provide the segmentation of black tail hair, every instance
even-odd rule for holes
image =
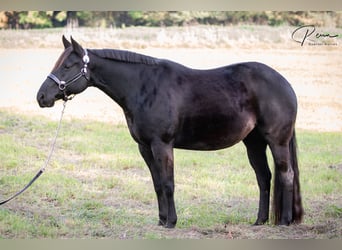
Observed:
[[[300,189],[299,172],[297,156],[297,145],[296,141],[295,130],[291,139],[289,143],[289,148],[291,160],[291,164],[294,175],[293,184],[293,194],[292,217],[292,223],[301,223],[303,218],[304,213],[304,209],[303,209],[301,196]],[[281,185],[277,168],[275,168],[274,181],[274,185],[273,208],[273,216],[274,224],[278,224],[281,218],[282,208],[282,204]]]

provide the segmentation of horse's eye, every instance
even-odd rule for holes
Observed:
[[[72,65],[70,64],[66,64],[65,63],[64,68],[67,69],[71,68]]]

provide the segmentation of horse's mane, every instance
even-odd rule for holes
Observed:
[[[133,52],[123,50],[105,49],[93,49],[95,50],[91,50],[91,52],[98,56],[103,58],[110,59],[123,62],[140,64],[154,65],[158,63],[158,59],[148,56],[140,54]]]

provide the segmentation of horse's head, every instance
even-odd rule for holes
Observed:
[[[48,76],[46,80],[44,81],[37,94],[37,100],[41,108],[42,107],[51,107],[54,105],[55,101],[60,99],[67,100],[70,95],[78,94],[86,89],[89,85],[89,71],[87,67],[89,62],[89,58],[87,50],[83,49],[76,41],[71,38],[71,44],[63,35],[63,42],[65,49],[56,63],[52,71]]]

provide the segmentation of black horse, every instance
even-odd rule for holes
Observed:
[[[83,49],[72,37],[70,42],[63,37],[64,51],[56,63],[51,73],[42,85],[37,94],[37,101],[41,107],[52,107],[57,99],[67,100],[70,95],[78,94],[90,86],[99,88],[121,106],[124,112],[131,135],[138,144],[140,152],[150,170],[158,200],[159,214],[159,224],[169,228],[175,227],[177,218],[174,201],[174,165],[173,148],[196,150],[216,150],[229,147],[241,141],[245,144],[250,163],[255,172],[260,191],[259,210],[255,225],[265,224],[269,218],[270,185],[271,175],[266,156],[266,146],[270,147],[275,164],[274,179],[273,216],[275,224],[285,225],[301,222],[303,213],[300,191],[299,174],[296,152],[295,127],[297,108],[296,95],[287,80],[274,70],[266,65],[255,62],[240,63],[209,70],[195,70],[168,60],[159,59],[127,51],[103,49],[99,50]]]

